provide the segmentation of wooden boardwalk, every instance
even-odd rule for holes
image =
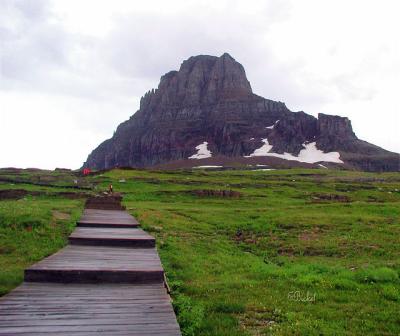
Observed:
[[[115,210],[85,209],[83,215],[79,221],[78,221],[77,225],[83,227],[97,227],[130,228],[138,227],[140,225],[135,218],[130,215],[125,211]]]
[[[58,252],[25,270],[25,282],[0,300],[0,335],[111,335],[159,335],[172,336],[181,335],[171,303],[164,285],[164,272],[155,245],[154,238],[138,227],[139,223],[125,211],[117,210],[85,209],[76,229],[69,238],[70,244]]]
[[[155,247],[155,239],[140,228],[97,228],[95,231],[93,228],[79,227],[70,235],[69,240],[70,244],[87,245],[112,246],[143,247]]]

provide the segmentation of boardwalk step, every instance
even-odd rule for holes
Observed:
[[[85,208],[90,209],[98,209],[119,210],[125,210],[125,206],[121,205],[122,196],[120,195],[96,195],[98,196],[91,197],[87,199],[85,206]]]
[[[0,335],[141,335],[164,335],[179,336],[180,332],[169,298],[162,284],[141,285],[119,284],[66,284],[44,283],[24,283],[9,294],[0,299]]]
[[[169,297],[164,286],[164,272],[155,245],[155,239],[143,230],[136,228],[139,224],[134,217],[119,209],[105,210],[109,208],[124,208],[120,204],[121,196],[94,197],[87,202],[87,206],[100,209],[85,209],[76,229],[69,238],[70,244],[58,252],[26,269],[24,283],[9,294],[0,299],[0,335],[51,335],[66,336],[111,335],[115,336],[140,335],[177,336],[181,335]]]
[[[104,221],[101,222],[97,221],[78,221],[77,224],[78,227],[86,227],[90,228],[94,227],[107,228],[135,228],[139,227],[139,224],[135,223],[127,223],[112,221],[108,222],[108,223]]]
[[[139,225],[138,221],[132,216],[125,211],[109,210],[85,209],[83,215],[77,223],[78,226],[83,227],[106,227],[127,228],[131,227],[132,228],[138,227]]]
[[[155,239],[151,236],[141,229],[112,228],[93,228],[79,227],[70,235],[69,240],[70,244],[98,246],[115,246],[138,247],[155,247]]]
[[[57,253],[33,265],[25,270],[25,281],[37,282],[78,283],[159,283],[163,282],[164,272],[159,258],[155,248],[137,248],[115,247],[92,246],[68,245]]]

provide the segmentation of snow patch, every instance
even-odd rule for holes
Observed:
[[[209,168],[223,168],[223,166],[219,166],[215,165],[216,166],[212,165],[205,165],[203,166],[197,166],[192,168],[194,169]]]
[[[277,124],[280,120],[276,120],[274,124],[270,126],[264,128],[269,129],[273,129]]]
[[[326,153],[316,148],[316,142],[308,143],[309,144],[304,143],[303,146],[304,148],[300,151],[298,156],[294,156],[293,154],[285,152],[286,153],[281,154],[270,152],[273,146],[269,144],[268,139],[262,139],[263,144],[260,148],[256,149],[253,153],[245,157],[264,156],[276,157],[288,160],[292,160],[300,162],[311,163],[321,162],[323,161],[328,162],[343,163],[338,152],[330,152]]]
[[[303,162],[314,163],[323,161],[328,162],[340,163],[344,163],[340,158],[340,153],[338,152],[331,152],[325,153],[317,148],[316,146],[316,142],[314,142],[307,144],[303,144],[304,147],[305,145],[305,149],[302,149],[299,154],[299,159]]]
[[[269,154],[273,154],[274,153],[269,153],[273,146],[269,144],[268,139],[266,138],[261,141],[264,142],[264,145],[257,149],[251,154],[248,156],[244,156],[246,157],[263,156],[269,156]]]
[[[212,155],[211,151],[208,150],[208,142],[204,142],[195,147],[197,149],[197,153],[189,157],[188,159],[202,159],[211,157]]]
[[[324,165],[320,164],[319,165],[319,166],[325,169],[327,169],[329,168]]]

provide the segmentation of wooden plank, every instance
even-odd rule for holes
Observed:
[[[60,251],[49,257],[31,266],[25,270],[25,281],[41,282],[45,281],[50,282],[87,282],[91,283],[98,282],[133,283],[154,282],[163,282],[163,269],[159,258],[155,248],[136,248],[114,247],[92,246],[68,245]]]
[[[95,245],[106,246],[114,246],[137,247],[155,247],[155,239],[150,235],[141,229],[111,228],[81,228],[79,227],[70,235],[69,240],[70,244],[86,245],[97,246]]]
[[[84,209],[83,214],[84,215],[106,215],[116,217],[133,217],[127,211],[123,210],[111,210],[91,209]]]
[[[33,265],[25,270],[25,283],[7,295],[0,299],[0,335],[55,335],[59,336],[74,335],[78,336],[99,335],[135,335],[174,336],[181,335],[170,300],[163,283],[164,273],[155,245],[155,239],[144,231],[135,227],[139,225],[135,218],[123,210],[85,209],[77,228],[70,236],[70,244],[58,252]],[[105,202],[104,207],[109,207]]]
[[[82,216],[77,223],[78,226],[85,227],[118,227],[122,228],[127,227],[135,227],[139,226],[138,221],[132,216],[125,211],[115,210],[85,209]]]
[[[52,281],[50,282],[67,283],[71,282],[78,283],[162,283],[163,271],[152,270],[152,271],[133,270],[117,271],[106,271],[78,269],[73,270],[71,269],[58,270],[50,269],[44,269],[40,270],[25,270],[25,281],[43,282]]]
[[[113,222],[105,223],[104,221],[100,223],[97,221],[82,221],[84,222],[78,221],[77,224],[78,227],[95,227],[114,228],[136,228],[140,225],[139,224],[131,223],[121,223],[123,222],[116,223],[115,221]]]
[[[71,236],[94,237],[103,237],[124,238],[128,238],[145,237],[149,238],[154,239],[154,238],[142,229],[112,228],[76,228]]]
[[[162,284],[141,285],[97,284],[66,284],[44,283],[24,283],[14,291],[0,299],[0,335],[98,335],[167,335],[176,336],[181,335],[169,297]],[[140,299],[135,299],[135,294],[141,293]],[[60,293],[69,300],[60,299]],[[106,304],[112,298],[114,304]],[[99,305],[103,305],[105,307],[100,310]],[[19,305],[13,304],[20,301]],[[116,302],[121,302],[120,306]],[[30,293],[34,295],[26,295]]]
[[[82,217],[100,217],[117,218],[134,219],[132,220],[136,219],[126,211],[110,210],[103,210],[85,209],[82,215]]]

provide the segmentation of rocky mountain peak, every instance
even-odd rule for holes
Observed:
[[[141,104],[141,108],[149,107],[152,108],[159,104],[171,106],[192,106],[198,104],[212,104],[222,100],[231,99],[246,98],[252,95],[251,85],[247,79],[244,67],[226,52],[222,56],[218,57],[206,55],[202,55],[191,57],[183,62],[180,67],[179,71],[171,71],[161,77],[160,83],[157,90],[148,92],[142,99]]]
[[[352,128],[351,121],[346,117],[335,116],[318,113],[317,131],[319,140],[318,142],[320,146],[327,150],[331,151],[332,149],[341,150],[348,150],[348,148],[351,152],[354,148],[349,148],[350,144],[354,142],[357,138]]]
[[[319,114],[318,119],[303,112],[291,112],[284,103],[266,99],[254,94],[243,67],[227,52],[219,57],[206,55],[193,56],[183,62],[178,70],[171,71],[162,76],[157,89],[150,90],[142,97],[139,110],[131,118],[120,125],[112,138],[104,142],[89,155],[84,167],[99,169],[110,168],[118,166],[146,167],[178,162],[189,167],[195,165],[197,160],[208,160],[205,164],[220,164],[228,159],[232,162],[275,165],[279,167],[297,165],[317,165],[321,162],[344,167],[378,171],[399,170],[399,155],[383,149],[358,139],[354,133],[349,119],[337,116]]]
[[[324,113],[318,113],[318,130],[320,134],[327,136],[339,136],[343,138],[348,138],[350,137],[355,139],[357,137],[354,133],[352,128],[351,121],[346,117],[335,116],[323,114]]]

